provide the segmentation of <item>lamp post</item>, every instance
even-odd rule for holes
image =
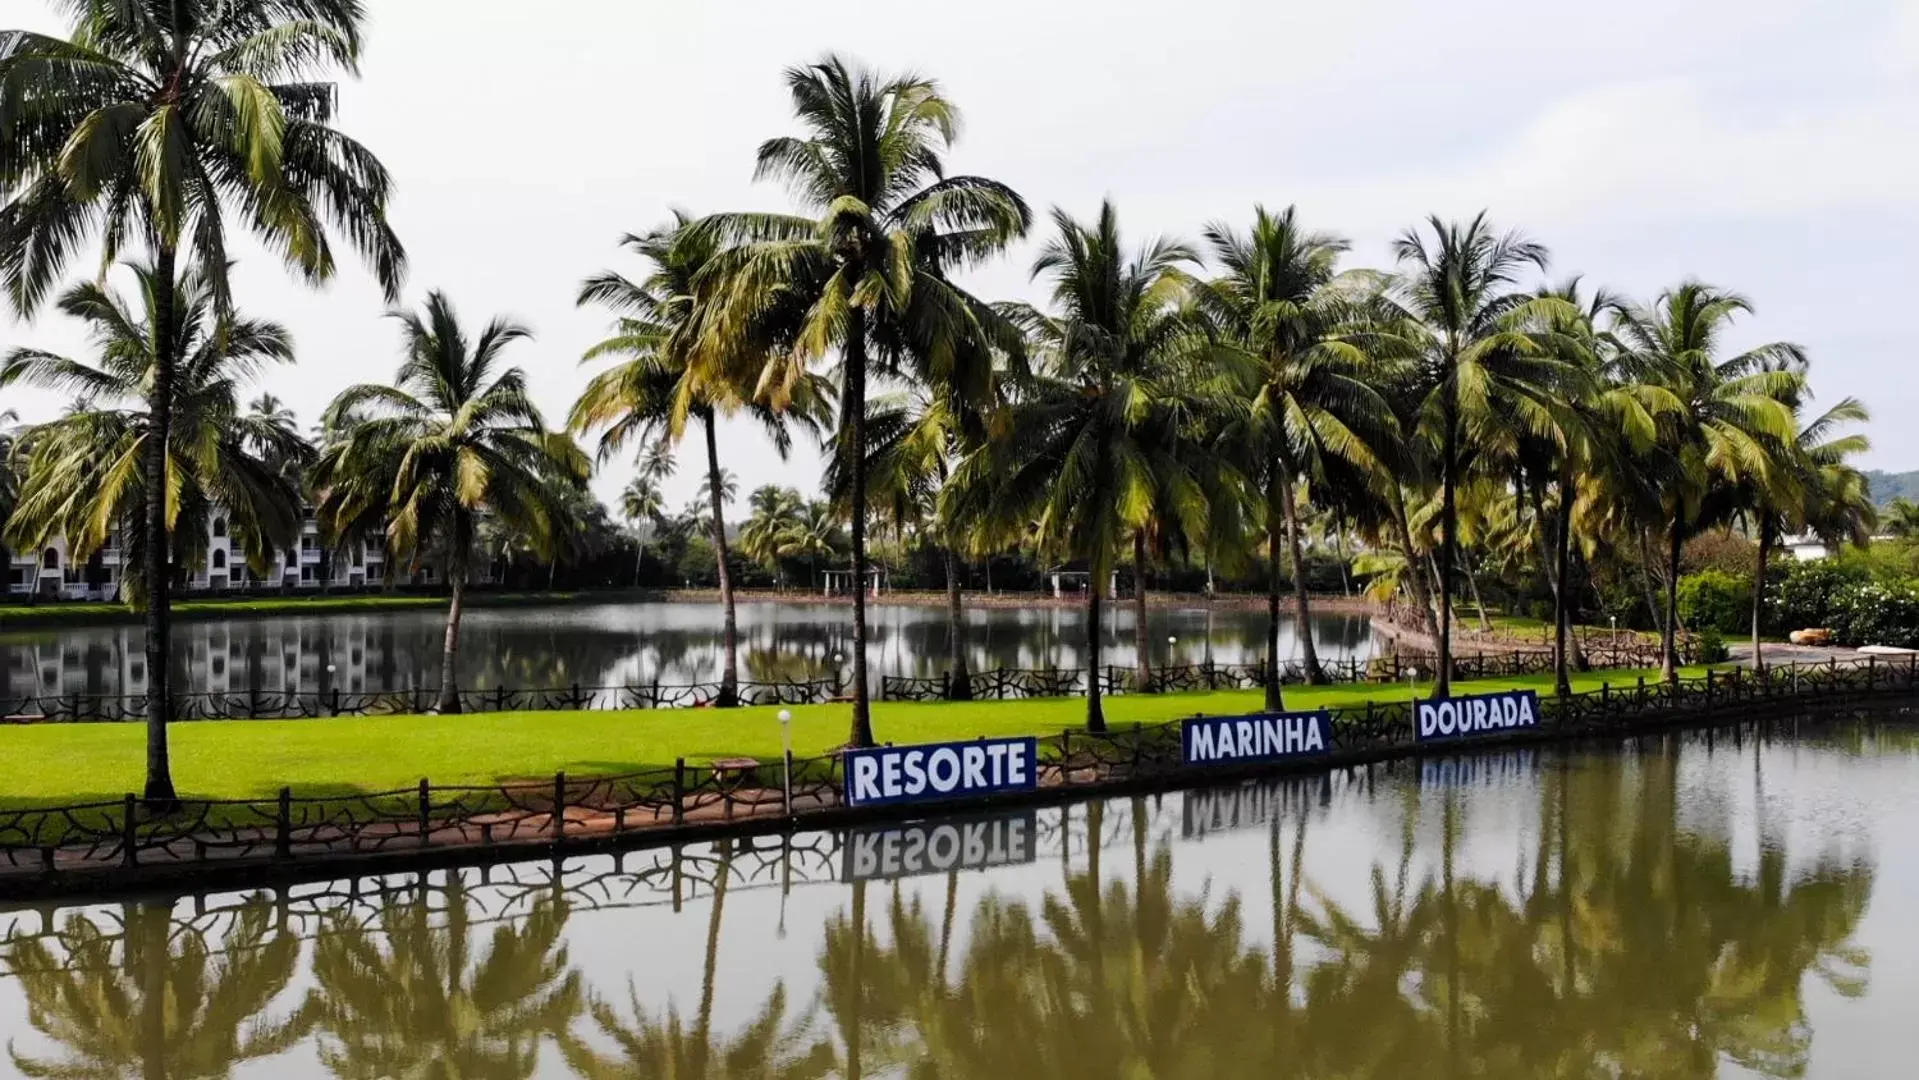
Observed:
[[[835,651],[831,658],[834,666],[834,675],[835,697],[844,696],[844,675],[843,666],[845,658],[843,652]]]
[[[792,814],[792,797],[791,770],[793,759],[791,734],[792,712],[787,709],[782,709],[776,715],[781,728],[783,752],[783,775],[784,809],[789,818]]]

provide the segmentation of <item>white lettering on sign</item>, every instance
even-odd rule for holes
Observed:
[[[1539,717],[1536,694],[1532,691],[1512,691],[1493,694],[1420,702],[1416,705],[1416,736],[1421,740],[1439,739],[1505,731],[1538,726]]]
[[[1028,790],[1036,786],[1034,739],[1024,738],[922,746],[876,748],[847,752],[847,805],[857,806]]]
[[[1183,722],[1183,758],[1187,765],[1258,761],[1325,752],[1330,748],[1330,718],[1325,712],[1252,715],[1243,717],[1196,717]]]

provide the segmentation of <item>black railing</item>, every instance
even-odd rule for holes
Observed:
[[[729,759],[705,765],[686,761],[623,775],[583,778],[557,774],[548,782],[436,787],[425,780],[401,791],[303,798],[284,788],[272,799],[187,800],[174,812],[150,815],[133,793],[109,802],[0,810],[0,896],[11,879],[135,873],[141,868],[276,862],[507,845],[557,846],[671,826],[716,825],[748,818],[796,819],[842,807],[841,760],[831,755],[789,763]],[[1919,663],[1868,661],[1715,673],[1675,683],[1645,681],[1542,700],[1542,726],[1526,738],[1618,734],[1713,713],[1849,701],[1867,696],[1913,693],[1919,686]],[[1181,765],[1178,721],[1103,733],[1068,731],[1041,739],[1041,788],[1086,788],[1138,779],[1199,780],[1207,775]],[[1333,709],[1334,753],[1294,767],[1319,768],[1385,756],[1413,741],[1412,700],[1398,698]]]

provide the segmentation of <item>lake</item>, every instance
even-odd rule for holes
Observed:
[[[716,682],[721,666],[721,610],[716,603],[627,603],[471,609],[463,617],[460,663],[462,686],[523,688]],[[286,616],[181,622],[175,625],[177,687],[181,692],[379,690],[438,686],[444,621],[441,611],[420,610],[348,615]],[[0,635],[0,674],[6,696],[144,693],[144,634],[137,626],[100,626],[24,631]],[[851,638],[851,610],[848,606],[754,601],[738,605],[741,678],[770,681],[831,677]],[[1058,607],[977,607],[968,609],[967,643],[971,667],[1074,668],[1083,663],[1084,610]],[[1155,663],[1252,663],[1264,652],[1266,617],[1263,609],[1154,608],[1147,619]],[[878,604],[868,609],[870,674],[936,677],[947,668],[949,636],[943,607]],[[1314,637],[1322,659],[1371,655],[1370,625],[1365,615],[1315,615]],[[1133,662],[1134,622],[1129,605],[1107,614],[1106,661],[1124,668]],[[1297,631],[1289,615],[1281,629],[1281,656],[1297,656]]]
[[[1659,735],[1616,748],[1488,753],[1301,778],[966,818],[347,882],[0,915],[0,1029],[14,1068],[36,1075],[302,1077],[761,1077],[1120,1078],[1683,1076],[1835,1078],[1910,1074],[1912,1004],[1919,996],[1919,740],[1911,727],[1859,725],[1799,736]]]

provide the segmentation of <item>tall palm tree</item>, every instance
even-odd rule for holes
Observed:
[[[960,378],[957,361],[989,351],[980,343],[996,334],[990,309],[950,280],[947,271],[989,258],[1025,232],[1031,220],[1026,204],[1009,187],[986,178],[945,174],[942,156],[959,133],[960,114],[934,81],[915,75],[885,76],[832,57],[786,72],[786,80],[804,135],[770,138],[759,147],[757,177],[783,180],[811,216],[723,213],[707,220],[709,232],[744,242],[722,257],[712,283],[723,299],[708,333],[724,354],[756,353],[762,325],[773,308],[786,306],[786,362],[764,366],[760,382],[780,395],[795,384],[802,365],[837,349],[841,363],[840,428],[834,449],[847,473],[854,589],[852,746],[872,744],[866,649],[866,405],[869,368],[877,360],[880,374],[929,372],[962,388],[969,401],[987,401],[990,389],[981,377]]]
[[[1752,602],[1753,667],[1764,670],[1763,626],[1768,560],[1772,547],[1789,532],[1806,530],[1831,546],[1866,543],[1879,517],[1864,476],[1846,460],[1870,450],[1870,441],[1861,433],[1840,431],[1845,424],[1868,422],[1870,413],[1862,403],[1849,396],[1814,418],[1796,424],[1797,431],[1766,483],[1750,482],[1740,497],[1742,514],[1753,527],[1757,547]]]
[[[1621,363],[1640,380],[1662,386],[1678,403],[1661,421],[1658,458],[1641,470],[1655,479],[1667,536],[1667,589],[1662,640],[1662,676],[1677,680],[1677,587],[1681,549],[1687,537],[1738,509],[1728,494],[1742,484],[1759,490],[1774,484],[1785,449],[1798,435],[1791,404],[1804,396],[1805,355],[1800,345],[1772,342],[1722,360],[1720,347],[1731,321],[1752,309],[1745,297],[1688,280],[1661,294],[1650,308],[1623,303],[1616,305],[1614,332],[1626,351]]]
[[[1547,249],[1516,232],[1498,234],[1482,213],[1467,222],[1446,222],[1435,216],[1427,221],[1430,237],[1413,228],[1405,232],[1392,245],[1400,267],[1392,288],[1410,319],[1402,327],[1417,363],[1417,429],[1421,444],[1437,459],[1440,490],[1438,557],[1439,633],[1435,695],[1443,697],[1450,693],[1454,580],[1458,548],[1457,492],[1469,467],[1477,430],[1495,419],[1540,433],[1551,428],[1550,386],[1561,363],[1518,324],[1526,317],[1559,305],[1534,298],[1517,289],[1518,275],[1527,268],[1545,269]]]
[[[634,586],[638,587],[648,538],[659,528],[665,512],[664,495],[656,481],[644,475],[636,475],[620,492],[620,512],[639,534],[635,564]]]
[[[794,536],[791,549],[792,557],[807,561],[811,574],[810,587],[818,588],[818,569],[821,562],[835,558],[842,549],[844,541],[839,514],[833,505],[825,500],[809,500],[802,507],[800,527]]]
[[[0,280],[16,313],[38,309],[86,238],[98,238],[106,266],[130,248],[143,246],[151,263],[157,347],[146,409],[156,436],[145,445],[145,491],[164,489],[171,430],[181,261],[193,266],[215,308],[229,308],[227,230],[231,215],[308,281],[325,281],[336,269],[328,224],[363,254],[390,300],[396,299],[407,259],[385,216],[390,180],[371,152],[332,127],[338,101],[329,71],[356,73],[364,14],[357,0],[64,0],[73,30],[67,40],[27,31],[0,32]],[[144,508],[148,738],[146,797],[157,808],[175,802],[164,734],[170,710],[168,509],[156,498]]]
[[[163,517],[173,554],[167,579],[206,558],[209,528],[215,515],[225,516],[251,567],[263,577],[276,556],[298,538],[301,521],[300,471],[312,460],[313,449],[288,422],[241,409],[241,390],[269,365],[293,361],[292,340],[283,326],[218,309],[207,282],[191,269],[174,287],[173,341],[157,349],[159,288],[153,267],[129,263],[138,292],[134,303],[98,283],[81,283],[62,293],[57,308],[87,326],[98,360],[91,364],[33,348],[17,347],[0,360],[0,387],[27,384],[70,396],[74,405],[63,417],[34,428],[19,495],[5,534],[15,548],[39,548],[56,535],[65,537],[70,559],[84,564],[147,503],[144,460],[154,427],[149,394],[161,350],[176,358],[169,386],[170,444],[165,458],[169,492]],[[136,598],[155,593],[142,532],[126,537],[126,594]],[[149,736],[149,767],[155,743],[167,764],[165,725]],[[149,693],[156,692],[152,671],[147,672]]]
[[[1053,215],[1060,234],[1040,252],[1033,273],[1051,276],[1055,316],[1028,310],[1020,315],[1034,337],[1038,371],[1008,387],[1011,404],[988,440],[962,461],[949,488],[950,514],[976,523],[986,542],[1011,541],[1030,529],[1042,552],[1064,560],[1084,559],[1088,565],[1088,728],[1105,730],[1100,683],[1103,593],[1126,539],[1140,540],[1156,509],[1176,516],[1166,527],[1203,536],[1210,507],[1183,449],[1202,435],[1209,411],[1230,409],[1230,399],[1201,347],[1205,339],[1178,305],[1190,285],[1181,268],[1196,260],[1186,245],[1161,239],[1131,250],[1123,243],[1115,209],[1107,202],[1094,222],[1082,223],[1061,210]]]
[[[722,418],[743,413],[760,423],[783,458],[789,452],[793,427],[817,433],[830,415],[830,391],[821,378],[800,374],[787,393],[776,397],[755,385],[758,377],[706,361],[699,334],[708,301],[696,293],[696,283],[715,258],[716,241],[709,233],[692,228],[688,215],[676,211],[674,221],[643,235],[625,237],[623,244],[648,262],[648,276],[637,282],[615,272],[604,272],[583,282],[577,302],[605,305],[618,315],[613,335],[588,349],[584,361],[616,358],[618,362],[592,379],[570,411],[569,428],[578,433],[599,432],[599,458],[619,453],[634,439],[671,447],[683,436],[688,419],[698,422],[704,435],[707,465],[702,487],[710,508],[710,526],[723,609],[723,664],[718,706],[737,706],[738,660],[737,618],[725,523],[725,509],[738,485],[720,464],[717,427]],[[753,338],[755,354],[763,356],[772,346],[762,327]]]
[[[1325,681],[1314,646],[1295,483],[1299,478],[1324,481],[1323,457],[1335,456],[1362,470],[1381,468],[1371,445],[1379,433],[1397,427],[1389,404],[1374,384],[1382,360],[1368,350],[1369,301],[1378,279],[1368,272],[1337,274],[1337,260],[1349,247],[1340,237],[1306,230],[1290,205],[1277,215],[1255,206],[1253,226],[1243,233],[1224,223],[1208,225],[1204,237],[1222,271],[1200,294],[1205,309],[1219,327],[1225,346],[1245,356],[1252,407],[1248,425],[1229,436],[1252,461],[1251,473],[1260,478],[1267,519],[1267,543],[1271,568],[1267,639],[1266,705],[1274,711],[1282,707],[1278,662],[1282,542],[1291,563],[1295,621],[1307,680],[1317,684]]]
[[[541,555],[552,553],[564,523],[553,480],[584,481],[590,465],[569,437],[547,430],[518,367],[499,370],[506,347],[531,335],[523,326],[498,317],[471,339],[444,293],[428,294],[422,313],[395,311],[392,315],[402,326],[404,357],[392,385],[359,384],[342,391],[326,409],[327,425],[336,428],[347,418],[360,418],[318,460],[314,475],[323,527],[338,541],[382,534],[392,555],[416,566],[426,557],[441,561],[451,593],[444,636],[438,710],[459,711],[456,661],[463,604],[482,518],[518,533]]]

